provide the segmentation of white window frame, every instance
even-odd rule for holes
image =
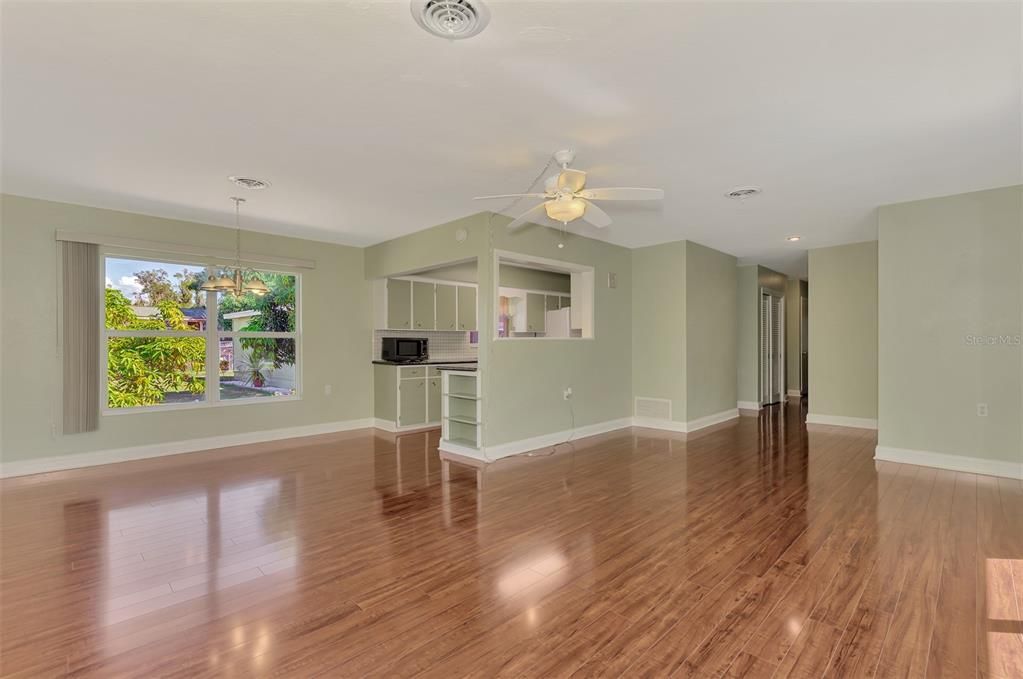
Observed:
[[[261,265],[254,269],[261,272],[288,274],[295,277],[295,332],[243,331],[219,330],[217,322],[220,294],[207,294],[207,320],[205,332],[161,330],[113,330],[106,328],[105,303],[100,303],[100,384],[101,414],[105,416],[117,416],[135,413],[158,412],[244,405],[301,401],[304,364],[302,357],[302,276],[298,271]],[[110,408],[107,377],[108,363],[108,340],[112,337],[203,337],[206,341],[206,376],[204,397],[202,401],[121,408]],[[282,338],[293,339],[295,343],[295,395],[256,397],[221,400],[219,385],[220,339],[237,337],[248,338]],[[105,295],[105,276],[107,259],[111,258],[193,266],[209,272],[222,269],[223,265],[201,258],[187,258],[177,255],[155,252],[141,252],[101,247],[99,255],[104,276],[103,286],[98,294]]]

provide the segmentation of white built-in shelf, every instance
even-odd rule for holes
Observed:
[[[463,424],[475,426],[479,424],[479,421],[465,417],[459,416],[450,416],[450,415],[445,418],[451,421],[458,422]]]
[[[441,372],[443,377],[442,390],[442,419],[441,450],[446,443],[457,448],[456,452],[467,454],[467,450],[479,450],[482,445],[482,403],[479,374],[475,372],[455,372],[446,370]]]
[[[480,399],[479,395],[468,393],[463,393],[451,392],[444,395],[453,398],[467,400],[471,400],[475,401]]]

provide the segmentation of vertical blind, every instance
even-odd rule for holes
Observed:
[[[100,388],[99,362],[100,354],[100,309],[101,299],[98,291],[102,289],[98,246],[94,244],[68,241],[61,241],[62,302],[61,323],[63,380],[62,399],[62,429],[65,434],[86,432],[98,429]]]

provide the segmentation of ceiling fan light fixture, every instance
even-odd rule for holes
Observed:
[[[566,200],[552,200],[545,203],[545,209],[547,214],[550,219],[564,223],[570,222],[583,216],[585,212],[586,206],[584,201],[576,198],[571,198]]]

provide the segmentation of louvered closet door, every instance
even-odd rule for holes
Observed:
[[[771,296],[762,293],[760,307],[760,353],[759,357],[760,377],[760,404],[766,404],[771,402],[771,332]]]
[[[782,378],[781,374],[782,362],[781,317],[781,297],[770,296],[770,318],[771,358],[770,362],[771,382],[770,402],[780,402],[782,397]]]

